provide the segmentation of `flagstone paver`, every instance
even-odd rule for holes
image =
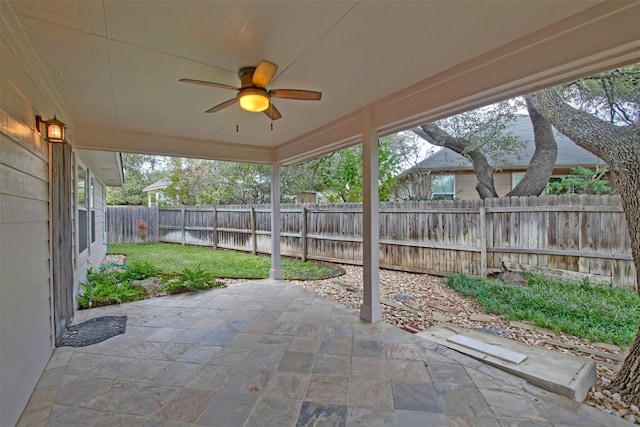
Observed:
[[[194,294],[183,294],[77,312],[74,323],[105,315],[128,315],[127,332],[94,345],[76,348],[64,347],[56,349],[18,425],[41,426],[72,425],[117,426],[305,426],[309,425],[387,427],[434,426],[463,427],[495,427],[509,425],[574,425],[615,427],[632,424],[530,385],[518,378],[439,345],[381,322],[369,325],[358,318],[358,313],[289,283],[270,281],[238,285]]]

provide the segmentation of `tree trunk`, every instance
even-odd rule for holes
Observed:
[[[616,377],[609,387],[611,392],[618,392],[626,403],[640,406],[640,332],[640,328],[623,364]]]
[[[476,189],[481,199],[492,198],[498,197],[494,183],[493,174],[493,170],[486,157],[480,150],[474,149],[468,149],[471,145],[468,141],[462,138],[455,138],[444,131],[434,124],[430,123],[414,129],[414,133],[431,143],[435,145],[447,148],[465,157],[471,161],[477,180]]]
[[[567,104],[553,89],[546,89],[529,96],[532,106],[560,131],[580,146],[602,158],[609,166],[614,184],[621,198],[630,235],[631,247],[636,273],[636,283],[640,285],[640,130],[637,125],[617,126],[603,121],[588,113],[576,109]],[[610,386],[611,390],[619,392],[625,402],[640,405],[640,328],[634,342],[616,378]]]
[[[557,155],[557,147],[551,123],[534,108],[529,100],[525,98],[530,119],[534,128],[535,151],[532,157],[525,175],[518,185],[506,195],[507,197],[540,195],[544,191],[553,171]]]

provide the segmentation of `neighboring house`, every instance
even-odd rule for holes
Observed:
[[[164,190],[169,187],[172,182],[164,178],[163,178],[142,189],[142,192],[147,192],[148,205],[149,207],[154,206],[158,206],[166,203],[168,199]]]
[[[465,157],[445,148],[442,148],[399,176],[395,198],[399,200],[460,199],[478,199],[479,196],[475,188],[477,180],[470,162]],[[494,182],[496,191],[499,196],[503,196],[516,186],[525,174],[535,149],[533,126],[528,116],[520,115],[506,131],[524,141],[526,145],[520,153],[509,156],[503,165],[495,165]],[[593,168],[605,166],[604,161],[581,147],[554,129],[554,133],[558,150],[557,157],[551,180],[557,179],[569,175],[572,168],[579,166]]]

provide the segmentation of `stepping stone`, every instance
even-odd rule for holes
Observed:
[[[594,360],[557,352],[542,347],[525,345],[510,339],[463,328],[449,323],[441,323],[417,334],[417,336],[430,340],[517,376],[525,379],[530,383],[552,392],[565,396],[580,402],[584,400],[590,388],[595,384],[597,376],[596,365]],[[452,343],[449,339],[457,335],[463,335],[468,338],[509,351],[526,355],[527,359],[519,363],[509,362],[495,355],[460,344],[460,338],[454,338]],[[496,347],[488,347],[494,351]]]
[[[485,333],[500,336],[511,334],[511,331],[505,329],[497,328],[475,328],[474,330]]]
[[[437,322],[448,322],[452,319],[449,317],[436,312],[433,312],[431,315],[432,320],[436,321]]]
[[[448,338],[447,341],[458,344],[463,346],[498,358],[511,363],[520,364],[528,357],[524,354],[509,350],[494,344],[490,344],[462,335],[455,335]]]
[[[474,321],[484,322],[488,322],[495,321],[495,318],[491,316],[483,314],[478,314],[474,313],[470,315],[469,320]]]

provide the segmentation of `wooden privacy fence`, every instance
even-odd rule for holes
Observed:
[[[138,222],[141,218],[147,225],[147,242],[158,242],[158,210],[155,208],[132,206],[108,206],[107,211],[107,243],[134,243],[143,242],[138,233]]]
[[[619,198],[615,196],[553,196],[454,201],[382,203],[380,207],[380,267],[441,275],[456,273],[480,276],[503,269],[534,271],[576,280],[585,278],[631,290],[636,289],[635,271],[630,249],[630,240]],[[270,249],[270,205],[243,206],[182,207],[158,208],[158,241],[209,246],[258,253],[268,253]],[[358,204],[319,205],[282,205],[281,238],[281,254],[306,259],[358,264],[362,263],[362,206]]]

